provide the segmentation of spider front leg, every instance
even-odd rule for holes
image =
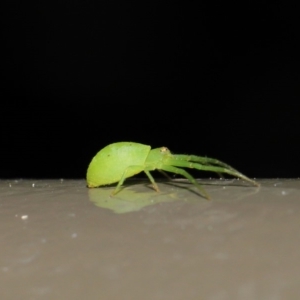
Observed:
[[[234,169],[229,169],[224,167],[211,165],[203,165],[199,163],[192,162],[180,160],[176,159],[176,155],[174,155],[172,159],[168,159],[168,164],[175,166],[187,168],[194,168],[198,170],[207,171],[218,173],[225,173],[244,180],[249,182],[256,186],[259,186],[259,184],[241,173]]]
[[[198,163],[205,165],[213,165],[225,168],[236,172],[239,173],[238,171],[231,166],[219,160],[212,158],[199,156],[191,155],[172,155],[174,159],[183,161],[187,161],[191,162]]]
[[[193,184],[195,185],[202,194],[207,200],[210,200],[210,197],[203,187],[199,184],[193,176],[189,174],[186,170],[178,168],[174,166],[170,165],[162,165],[161,168],[162,170],[177,174],[181,175],[186,178]]]

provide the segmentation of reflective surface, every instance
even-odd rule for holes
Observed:
[[[200,197],[194,187],[184,182],[159,182],[161,193],[157,194],[148,185],[147,181],[128,181],[122,191],[113,198],[109,197],[113,188],[87,189],[83,180],[41,180],[0,181],[0,248],[0,299],[137,299],[156,300],[209,299],[213,300],[234,299],[299,299],[300,292],[300,180],[261,180],[262,187],[256,188],[237,180],[231,181],[210,180],[202,182],[213,200],[208,201]]]

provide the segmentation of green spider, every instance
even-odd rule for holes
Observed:
[[[245,180],[258,187],[258,183],[242,174],[227,164],[216,159],[192,155],[182,155],[172,154],[167,147],[162,147],[153,149],[148,145],[131,142],[119,142],[108,145],[98,152],[89,165],[87,172],[87,185],[89,188],[118,183],[111,195],[117,194],[120,190],[122,185],[126,179],[144,171],[151,182],[155,190],[159,193],[159,189],[155,181],[150,172],[156,170],[163,172],[165,171],[181,175],[189,180],[193,184],[194,184],[205,198],[210,199],[209,195],[193,176],[188,173],[184,168],[196,169],[198,170],[215,172],[219,174],[225,173]]]

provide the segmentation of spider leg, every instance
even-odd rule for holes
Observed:
[[[160,169],[157,169],[160,173],[164,175],[165,177],[171,181],[172,181],[172,179],[167,173]]]
[[[213,165],[225,168],[236,172],[239,173],[238,171],[231,166],[219,160],[213,158],[197,156],[193,155],[176,155],[176,154],[172,156],[174,159],[179,160],[192,162],[199,163],[205,165]]]
[[[153,187],[156,192],[160,192],[160,191],[153,177],[148,170],[144,170],[144,171],[151,182]]]
[[[251,183],[256,186],[259,186],[259,184],[241,173],[234,169],[229,169],[224,167],[209,165],[204,165],[197,163],[186,161],[175,159],[168,159],[168,164],[175,166],[189,168],[194,168],[198,170],[207,171],[218,173],[225,173],[242,179]]]
[[[120,180],[119,181],[116,187],[112,193],[111,192],[111,196],[113,196],[117,194],[120,190],[126,178],[130,177],[143,171],[144,167],[144,166],[133,165],[128,167],[127,167],[123,173]],[[130,173],[131,172],[129,177],[128,175],[129,171]],[[133,172],[135,173],[132,173]]]
[[[194,184],[206,199],[210,200],[210,198],[209,196],[203,187],[198,183],[194,177],[189,174],[186,170],[169,165],[162,165],[161,168],[162,170],[177,174],[179,174],[186,178],[193,184]]]

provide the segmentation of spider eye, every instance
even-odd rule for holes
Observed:
[[[166,147],[162,147],[160,150],[161,153],[169,151],[168,150],[168,148]]]

